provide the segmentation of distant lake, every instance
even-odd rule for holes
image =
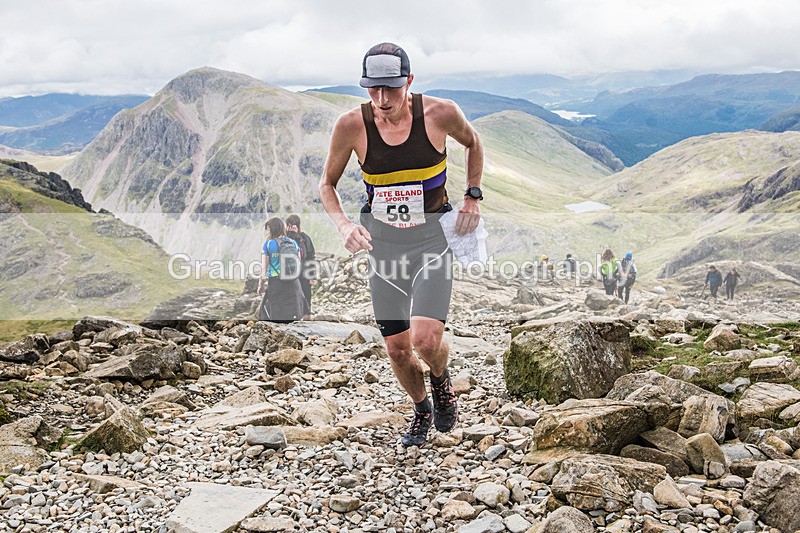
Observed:
[[[582,114],[579,112],[564,110],[553,110],[552,112],[567,120],[575,121],[579,121],[588,118],[594,117],[597,115],[589,114]]]
[[[581,203],[573,204],[566,204],[564,207],[573,212],[578,213],[583,213],[611,209],[609,205],[593,201],[586,201]]]

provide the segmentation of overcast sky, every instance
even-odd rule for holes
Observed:
[[[68,92],[104,94],[137,93],[153,94],[169,80],[195,67],[210,66],[244,73],[273,84],[290,87],[357,84],[362,54],[372,45],[385,40],[397,42],[407,50],[417,79],[445,75],[544,73],[571,75],[614,71],[682,68],[710,72],[755,72],[800,69],[798,38],[800,2],[793,0],[612,0],[527,0],[321,1],[229,0],[0,0],[0,96]]]

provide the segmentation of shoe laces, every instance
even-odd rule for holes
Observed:
[[[425,422],[427,418],[431,416],[431,412],[423,412],[415,411],[415,415],[409,427],[409,434],[416,435],[420,433]]]
[[[432,389],[434,394],[436,398],[439,403],[455,403],[455,393],[449,378],[438,385],[433,384]]]

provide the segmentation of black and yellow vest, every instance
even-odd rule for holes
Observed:
[[[363,178],[371,205],[375,187],[418,183],[422,183],[424,198],[424,212],[429,213],[438,212],[448,200],[445,187],[446,181],[446,150],[440,153],[430,142],[425,128],[423,107],[421,94],[412,94],[412,126],[408,138],[400,145],[388,145],[382,138],[377,128],[371,103],[367,102],[361,105],[362,114],[367,134],[367,149],[365,159],[361,164]]]

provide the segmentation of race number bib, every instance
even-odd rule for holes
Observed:
[[[425,223],[423,184],[417,184],[392,186],[375,187],[372,203],[372,212],[375,218],[386,224],[399,228],[407,228]]]

